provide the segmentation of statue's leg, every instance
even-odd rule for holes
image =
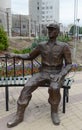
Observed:
[[[21,122],[23,121],[25,109],[29,103],[30,99],[31,101],[32,93],[35,89],[36,90],[39,85],[43,80],[41,77],[40,73],[37,74],[28,80],[23,89],[22,90],[17,102],[17,111],[15,117],[13,117],[13,119],[7,123],[8,128],[9,127],[13,127],[17,125]]]
[[[60,123],[59,117],[58,114],[58,108],[60,101],[61,97],[60,92],[60,85],[56,82],[51,82],[48,92],[49,92],[49,100],[48,100],[51,105],[51,116],[52,120],[55,125],[59,125]]]

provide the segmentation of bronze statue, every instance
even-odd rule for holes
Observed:
[[[9,121],[7,124],[8,127],[13,127],[17,125],[21,122],[23,121],[24,115],[25,110],[28,105],[30,100],[31,100],[32,96],[32,92],[38,88],[39,86],[40,85],[46,82],[50,83],[49,84],[49,88],[48,91],[49,95],[49,99],[48,100],[51,106],[51,117],[52,121],[55,125],[59,125],[60,123],[59,117],[58,114],[58,108],[60,101],[61,98],[60,89],[63,83],[65,77],[70,70],[72,66],[71,53],[68,44],[59,42],[56,39],[59,33],[60,29],[58,25],[56,24],[49,24],[51,25],[47,26],[49,38],[48,42],[39,44],[29,55],[27,54],[14,54],[12,53],[7,56],[20,58],[24,59],[31,60],[35,58],[40,55],[41,55],[41,68],[39,73],[33,75],[26,83],[23,89],[22,90],[17,102],[17,111],[15,117],[14,116],[13,120]],[[63,63],[65,63],[65,67],[63,67]]]

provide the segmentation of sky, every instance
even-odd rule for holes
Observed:
[[[70,24],[73,24],[74,22],[74,1],[76,0],[60,0],[60,13],[59,17],[60,15],[59,22],[66,26]],[[17,14],[27,14],[28,15],[29,14],[28,3],[29,0],[11,0],[12,2],[12,13]],[[78,3],[77,6],[78,4],[77,9],[77,18],[80,19],[78,24],[81,26],[82,26],[82,0],[78,0]]]

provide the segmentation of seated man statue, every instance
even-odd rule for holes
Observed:
[[[60,31],[59,25],[57,24],[53,24],[53,23],[48,26],[47,26],[49,38],[48,42],[38,44],[38,46],[29,54],[16,54],[12,53],[8,54],[7,53],[8,57],[16,57],[20,59],[31,60],[32,60],[38,56],[40,55],[41,57],[41,67],[40,72],[37,73],[32,76],[26,83],[23,89],[22,90],[17,102],[17,111],[15,117],[13,117],[13,119],[7,123],[8,128],[9,127],[13,127],[17,125],[21,122],[22,122],[24,118],[24,114],[25,110],[28,105],[30,100],[31,100],[32,96],[32,92],[36,90],[41,84],[45,84],[45,82],[48,82],[49,84],[49,90],[48,88],[49,97],[48,102],[50,103],[51,107],[51,117],[52,121],[55,125],[59,125],[60,124],[60,120],[58,114],[58,108],[60,101],[61,97],[60,93],[60,89],[64,81],[64,79],[67,74],[70,70],[72,66],[71,53],[71,52],[67,43],[58,42],[56,39]],[[63,65],[64,63],[65,65],[65,66]]]

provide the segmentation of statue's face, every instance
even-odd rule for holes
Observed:
[[[48,27],[48,33],[50,40],[52,38],[56,38],[57,37],[59,32],[57,28],[50,27],[49,29]]]

